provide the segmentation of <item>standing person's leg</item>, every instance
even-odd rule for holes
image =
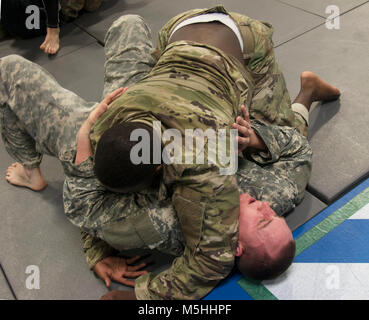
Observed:
[[[59,32],[60,34],[59,15],[59,0],[41,0],[45,9],[47,17],[47,24],[46,33],[47,31],[46,37],[44,41],[39,48],[47,54],[56,54],[60,47]]]
[[[128,86],[140,80],[149,73],[155,64],[155,59],[151,56],[152,46],[152,39],[150,29],[141,17],[137,15],[125,15],[116,20],[112,25],[108,31],[105,38],[105,53],[106,57],[105,68],[104,83],[103,98],[108,94],[121,87]]]
[[[33,185],[31,180],[27,181],[25,174],[35,174],[40,173],[39,168],[43,153],[59,158],[68,152],[74,152],[77,133],[81,125],[96,104],[87,102],[73,93],[61,87],[51,75],[41,67],[17,55],[11,55],[0,59],[0,116],[2,137],[6,148],[9,153],[19,164],[8,167],[7,180],[13,184],[25,186],[35,190],[40,190],[40,185]]]

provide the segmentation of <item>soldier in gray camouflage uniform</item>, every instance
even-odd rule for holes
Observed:
[[[94,201],[103,195],[106,210],[118,211],[136,228],[142,227],[140,234],[146,236],[142,238],[136,235],[138,243],[133,243],[133,247],[163,247],[163,250],[178,254],[183,248],[184,242],[176,215],[165,197],[165,193],[149,192],[126,196],[109,194],[98,184],[94,185],[91,158],[77,166],[73,164],[76,151],[76,136],[80,127],[96,104],[87,102],[70,92],[60,87],[54,79],[42,68],[17,56],[9,56],[0,60],[0,98],[3,141],[9,153],[26,168],[35,168],[39,166],[43,153],[58,157],[61,161],[66,175],[75,179],[75,184],[69,183],[66,190],[70,187],[74,188],[73,193],[65,192],[67,217],[92,234],[97,235],[101,225],[109,221],[106,215],[99,214],[94,217],[90,215],[82,226],[80,217],[73,216],[77,211],[68,209],[74,200],[78,202],[78,192],[92,188],[96,190]],[[270,130],[262,122],[254,121],[253,126],[266,143],[269,153],[253,154],[252,160],[240,165],[244,170],[237,176],[240,186],[251,185],[246,191],[261,199],[268,199],[278,213],[284,213],[300,201],[309,176],[311,155],[306,139],[301,136],[292,128],[280,128],[274,127]],[[142,19],[135,16],[126,16],[115,22],[106,37],[105,93],[124,85],[129,85],[147,74],[155,62],[149,54],[151,47],[149,31]],[[86,252],[90,252],[90,266],[110,254],[113,250],[96,239],[90,238],[84,234]],[[211,287],[196,288],[198,292],[190,296],[183,292],[183,298],[198,298],[207,293]],[[165,288],[157,288],[157,294],[145,297],[157,298],[159,291],[161,297],[171,298],[168,291],[165,295]],[[119,238],[123,231],[135,230],[122,226],[117,230]],[[258,174],[261,168],[259,164],[273,164]],[[119,55],[123,51],[113,47],[115,43],[125,49],[125,54]],[[275,181],[286,187],[277,192]],[[123,67],[115,68],[117,62],[127,64]],[[281,198],[291,198],[285,204],[280,201]],[[139,283],[147,283],[149,275]],[[143,217],[140,208],[147,209]],[[287,159],[277,164],[276,159]],[[78,203],[73,203],[73,209],[78,208]],[[291,155],[299,155],[295,158],[291,159]],[[118,241],[125,244],[124,238]],[[117,32],[120,27],[124,32]],[[174,292],[172,298],[178,297]]]

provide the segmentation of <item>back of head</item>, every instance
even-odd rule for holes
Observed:
[[[269,280],[277,277],[287,270],[294,258],[295,254],[295,241],[291,239],[281,243],[275,243],[271,238],[271,242],[265,241],[264,242],[262,247],[252,248],[248,248],[237,260],[237,264],[238,268],[243,275],[257,280]]]
[[[152,181],[154,176],[157,171],[158,164],[152,164],[152,152],[153,130],[152,128],[141,123],[135,122],[125,122],[115,125],[104,132],[98,143],[95,154],[95,162],[94,167],[96,176],[102,184],[113,191],[128,192],[137,191],[149,185]],[[150,143],[147,147],[150,147],[150,158],[148,163],[143,163],[135,164],[131,157],[131,151],[139,142],[135,141],[131,141],[131,134],[137,129],[146,130]]]

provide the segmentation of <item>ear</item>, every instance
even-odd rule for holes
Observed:
[[[238,244],[236,251],[236,256],[238,257],[242,255],[244,251],[244,250],[241,243],[239,241]]]

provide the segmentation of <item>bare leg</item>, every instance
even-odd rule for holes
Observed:
[[[17,162],[10,165],[6,171],[6,180],[10,183],[17,186],[27,187],[28,188],[35,191],[40,191],[44,189],[47,185],[47,184],[42,175],[39,167],[30,169],[24,167],[19,163]]]
[[[303,104],[310,111],[311,104],[316,101],[329,101],[333,100],[338,99],[341,93],[337,88],[331,85],[323,80],[314,73],[309,71],[305,71],[300,75],[301,84],[301,88],[299,93],[294,102]]]
[[[59,38],[60,29],[58,28],[47,28],[47,34],[45,39],[43,43],[41,44],[40,49],[46,53],[49,54],[56,54],[60,47]]]

